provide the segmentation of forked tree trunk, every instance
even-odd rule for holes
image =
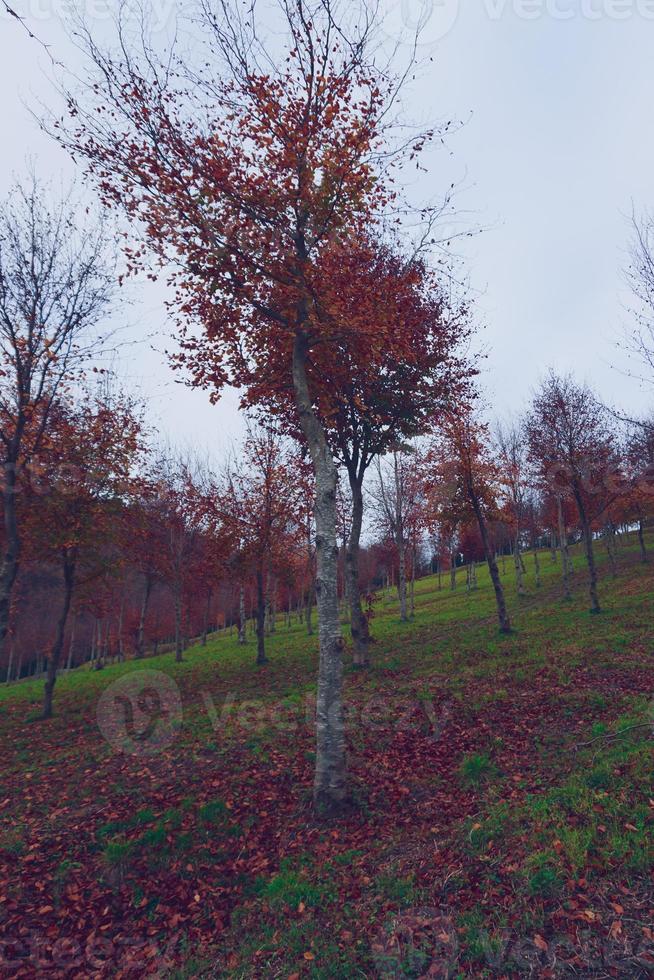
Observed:
[[[13,591],[19,569],[20,547],[20,540],[16,512],[16,467],[14,463],[8,463],[4,469],[3,503],[4,533],[4,550],[2,564],[0,568],[0,661],[3,657],[8,633]]]
[[[238,641],[239,645],[246,645],[246,610],[245,591],[244,586],[241,585],[239,595],[239,610],[238,633]]]
[[[264,665],[268,662],[265,651],[266,615],[267,609],[266,592],[264,586],[264,577],[262,569],[258,569],[256,575],[257,596],[256,617],[257,655],[256,661],[257,665]]]
[[[471,483],[468,483],[468,494],[476,517],[492,583],[494,587],[500,631],[505,634],[511,633],[511,623],[507,609],[499,571],[494,552],[491,546],[485,519],[480,502]]]
[[[368,620],[362,608],[359,578],[359,562],[360,544],[363,516],[363,497],[361,483],[356,474],[350,473],[349,477],[352,496],[352,524],[345,554],[345,566],[346,588],[350,609],[350,627],[354,647],[353,654],[353,665],[357,668],[366,668],[369,664],[369,633]]]
[[[47,675],[44,692],[43,719],[51,719],[53,712],[53,695],[57,677],[57,673],[63,649],[66,626],[71,605],[75,574],[75,562],[72,557],[66,556],[63,563],[64,581],[64,596],[62,608],[58,622],[55,639],[48,662]]]
[[[597,574],[595,562],[591,528],[580,488],[575,485],[573,489],[581,523],[584,537],[584,542],[589,575],[589,591],[591,602],[591,614],[600,614],[601,608],[598,595],[597,584]]]
[[[301,427],[312,458],[316,489],[315,512],[317,570],[316,582],[319,626],[319,669],[316,710],[316,757],[314,787],[314,804],[320,812],[338,812],[344,804],[346,792],[345,736],[342,697],[342,661],[343,641],[338,610],[337,567],[338,551],[336,533],[337,512],[336,507],[337,469],[323,429],[313,410],[306,372],[307,345],[303,333],[297,332],[293,354],[293,377],[296,403]]]

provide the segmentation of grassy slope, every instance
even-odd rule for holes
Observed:
[[[51,944],[69,938],[82,975],[139,976],[150,970],[175,976],[291,977],[422,976],[434,961],[451,963],[451,976],[527,976],[533,963],[581,976],[604,976],[614,960],[619,976],[650,976],[647,956],[654,951],[652,908],[653,821],[651,732],[644,727],[607,740],[602,735],[652,720],[654,569],[637,561],[635,541],[620,550],[621,574],[613,581],[602,564],[603,616],[589,616],[582,560],[577,556],[573,602],[560,601],[559,566],[542,554],[543,588],[534,589],[532,557],[527,558],[529,596],[518,601],[508,560],[504,579],[517,630],[509,639],[498,636],[488,575],[480,570],[478,592],[467,594],[461,577],[456,595],[429,578],[418,583],[415,621],[401,625],[395,600],[383,596],[374,621],[374,668],[366,676],[346,673],[349,764],[355,804],[342,823],[328,827],[313,821],[310,805],[313,744],[310,713],[317,663],[316,644],[298,624],[269,638],[270,666],[256,670],[252,640],[244,650],[229,636],[217,636],[175,666],[170,655],[90,673],[81,669],[60,680],[55,694],[57,717],[47,724],[34,721],[43,685],[29,681],[0,689],[0,735],[3,747],[0,798],[0,938],[19,943],[7,949],[18,963],[28,936],[40,937],[47,975],[56,975]],[[167,672],[181,689],[184,715],[171,744],[153,757],[116,754],[101,737],[95,720],[98,696],[113,680],[141,667]],[[226,697],[235,706],[215,731],[206,703],[209,696],[220,716]],[[63,977],[67,961],[61,948],[53,954]],[[35,976],[33,958],[24,961],[23,976]]]

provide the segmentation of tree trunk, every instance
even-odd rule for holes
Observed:
[[[450,585],[451,591],[456,591],[456,576],[457,572],[456,557],[453,553],[450,559],[451,563],[450,572]]]
[[[74,655],[77,620],[77,616],[75,616],[73,620],[73,624],[70,638],[67,662],[66,668],[67,672],[71,670]]]
[[[400,618],[402,622],[408,622],[407,593],[406,556],[406,547],[403,530],[399,525],[396,534],[396,544],[398,551],[398,594],[400,605]]]
[[[314,602],[314,593],[315,587],[313,582],[311,582],[306,595],[306,604],[304,610],[301,610],[300,619],[301,623],[303,620],[303,616],[306,623],[307,635],[312,636],[314,631],[313,629],[312,614]]]
[[[534,561],[536,582],[535,583],[537,588],[540,588],[542,584],[541,578],[540,563],[539,555],[537,546],[534,549]]]
[[[48,662],[47,676],[44,693],[43,720],[51,718],[53,713],[53,695],[57,677],[57,672],[63,648],[66,626],[71,604],[74,585],[75,571],[75,561],[71,556],[65,555],[63,564],[64,580],[64,600],[57,627],[55,639]]]
[[[612,577],[616,578],[618,574],[615,540],[615,533],[612,525],[608,525],[605,529],[605,544],[609,561]]]
[[[591,614],[599,614],[601,611],[597,588],[597,576],[592,537],[592,533],[581,491],[579,487],[575,485],[573,489],[582,527],[589,575],[589,591],[591,602]]]
[[[6,674],[6,684],[9,684],[11,681],[12,670],[15,648],[14,642],[12,643],[10,649],[9,655],[9,659]]]
[[[181,583],[176,581],[174,589],[174,611],[175,633],[175,661],[180,664],[183,660],[182,615],[182,604]]]
[[[256,665],[264,665],[268,662],[265,651],[266,613],[266,592],[264,588],[264,576],[262,570],[258,569],[256,575],[257,597],[256,618],[257,652]]]
[[[639,546],[640,544],[641,559],[643,563],[648,563],[648,557],[645,540],[644,529],[644,522],[642,518],[639,521],[638,532]]]
[[[472,486],[468,483],[468,493],[478,524],[491,579],[495,592],[498,617],[501,632],[508,635],[511,631],[511,624],[507,609],[499,571],[494,552],[491,547],[485,520],[479,500]]]
[[[415,546],[412,546],[411,561],[411,574],[409,596],[409,614],[411,619],[413,619],[415,615],[415,584],[416,562],[416,551]]]
[[[369,667],[369,633],[368,620],[362,608],[359,578],[359,564],[360,540],[363,517],[363,498],[361,482],[354,473],[349,473],[350,486],[352,494],[352,524],[345,555],[345,566],[346,586],[350,609],[350,628],[354,646],[353,655],[353,665],[357,668]]]
[[[525,592],[524,587],[524,565],[520,551],[520,532],[518,528],[516,534],[514,552],[514,557],[517,592],[518,596],[524,596]]]
[[[16,512],[16,464],[12,462],[5,465],[4,471],[3,502],[4,532],[4,551],[2,563],[0,567],[0,661],[3,657],[9,626],[13,591],[19,569],[20,547],[20,540]]]
[[[562,569],[564,592],[564,599],[571,600],[570,581],[569,583],[570,573],[570,567],[567,538],[567,532],[564,521],[562,500],[560,496],[557,499],[559,531],[559,541],[562,560]]]
[[[201,646],[206,647],[209,624],[210,609],[212,596],[212,592],[210,589],[207,594],[207,599],[205,607],[203,629],[201,641]]]
[[[338,551],[336,535],[336,493],[338,473],[323,429],[313,410],[306,372],[307,343],[303,335],[297,332],[293,354],[293,375],[296,403],[300,422],[313,462],[316,489],[315,512],[317,566],[316,586],[319,624],[319,671],[316,710],[316,758],[314,788],[314,804],[320,812],[338,812],[343,806],[346,795],[346,768],[344,723],[342,697],[342,662],[343,640],[338,612],[337,569]]]
[[[141,660],[144,656],[144,632],[147,612],[153,584],[152,577],[146,574],[145,583],[145,589],[142,603],[136,642],[136,658]]]
[[[245,590],[241,584],[239,598],[239,611],[238,634],[238,641],[239,645],[246,645],[246,613]]]

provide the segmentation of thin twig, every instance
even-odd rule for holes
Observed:
[[[61,62],[58,62],[51,53],[50,46],[32,31],[28,25],[25,18],[17,13],[9,4],[6,0],[0,0],[6,12],[20,24],[26,32],[30,38],[34,40],[44,48],[53,65],[57,65],[61,66]]]
[[[579,743],[574,747],[577,749],[590,746],[601,740],[608,740],[621,738],[627,733],[631,731],[643,729],[654,729],[654,724],[651,722],[630,726],[621,730],[620,732],[602,735],[587,742]]]

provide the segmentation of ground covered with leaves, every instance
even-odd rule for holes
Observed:
[[[652,783],[654,704],[654,565],[641,566],[633,542],[623,543],[617,579],[602,566],[603,615],[589,616],[582,559],[576,555],[574,599],[561,600],[560,565],[542,554],[543,585],[518,600],[508,560],[503,575],[516,628],[510,638],[498,635],[489,578],[480,571],[478,590],[468,593],[461,582],[455,595],[431,577],[418,583],[415,619],[401,625],[393,596],[380,596],[374,621],[373,667],[366,673],[346,672],[346,697],[351,806],[339,822],[316,821],[311,808],[317,645],[300,624],[279,624],[269,643],[270,665],[256,669],[253,639],[242,649],[230,635],[216,635],[175,666],[171,656],[69,674],[58,683],[55,719],[39,722],[40,683],[22,682],[0,691],[0,734],[3,746],[0,803],[0,972],[2,976],[299,978],[414,977],[645,977],[654,975],[654,790]],[[143,669],[171,678],[180,700],[171,717],[140,704],[153,723],[144,727],[129,705],[125,676]],[[107,698],[117,689],[118,736],[105,739]]]

